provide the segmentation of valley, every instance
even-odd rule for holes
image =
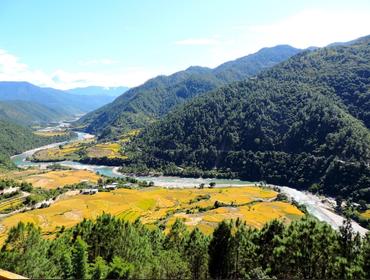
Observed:
[[[160,225],[164,228],[168,228],[176,218],[182,219],[189,228],[198,227],[206,234],[210,234],[217,223],[225,219],[234,219],[239,218],[247,222],[250,226],[259,228],[265,223],[275,218],[288,222],[298,218],[304,214],[287,200],[277,201],[275,188],[292,200],[296,201],[305,208],[308,213],[328,223],[338,230],[344,219],[334,213],[333,202],[323,204],[324,199],[286,187],[272,186],[263,187],[263,183],[256,183],[232,179],[219,179],[215,178],[203,179],[162,176],[141,176],[133,174],[122,174],[118,172],[118,166],[106,166],[81,163],[81,157],[75,155],[82,155],[81,151],[96,151],[96,147],[103,147],[109,150],[109,154],[122,150],[117,148],[130,142],[138,133],[134,131],[123,136],[120,141],[114,142],[97,143],[93,136],[85,133],[77,132],[78,137],[67,142],[61,143],[56,143],[28,151],[12,157],[13,162],[24,170],[8,174],[8,177],[32,184],[34,188],[51,189],[61,188],[80,184],[97,185],[99,178],[128,178],[133,175],[133,179],[160,187],[141,187],[135,184],[130,184],[122,189],[115,190],[108,193],[103,192],[90,196],[82,195],[77,191],[51,204],[48,208],[29,211],[25,213],[12,215],[0,222],[3,226],[3,236],[11,226],[15,225],[17,220],[32,221],[41,226],[45,234],[52,234],[61,226],[69,227],[81,221],[85,218],[94,218],[103,213],[108,213],[133,222],[138,218],[146,225]],[[41,133],[53,135],[60,130],[60,126],[45,128]],[[366,230],[353,221],[353,228],[362,234],[366,234]],[[150,207],[142,207],[150,202]],[[214,188],[209,188],[214,183]]]
[[[265,18],[276,18],[283,7],[286,14],[300,5],[270,4],[255,19],[246,5],[238,12],[233,5],[226,5],[217,13],[212,13],[222,2],[198,3],[186,12],[191,0],[181,4],[181,13],[167,13],[175,2],[168,3],[159,9],[160,1],[125,12],[135,2],[99,3],[57,3],[39,6],[37,2],[31,4],[44,12],[44,6],[67,5],[54,10],[66,16],[62,22],[51,9],[35,20],[22,13],[37,14],[37,10],[17,8],[14,14],[9,12],[22,28],[13,33],[14,24],[6,24],[2,35],[8,44],[0,47],[0,279],[23,275],[32,279],[365,279],[370,279],[370,62],[370,36],[351,28],[356,17],[348,17],[347,29],[329,17],[324,20],[339,26],[337,31],[318,40],[299,42],[293,36],[312,38],[321,32],[320,17],[310,16],[303,28],[293,22],[294,32],[284,23],[306,19],[305,13],[296,15],[270,26]],[[29,43],[33,29],[43,35],[45,46]],[[348,36],[347,31],[358,35],[356,40],[338,42],[329,40]],[[19,15],[28,19],[26,26],[19,24]],[[82,5],[80,12],[69,7],[74,5]],[[106,9],[111,4],[121,9]],[[10,0],[5,7],[14,7]],[[59,22],[70,30],[58,27]],[[203,10],[197,22],[197,12]],[[18,56],[11,54],[23,50]]]

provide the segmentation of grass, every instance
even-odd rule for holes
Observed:
[[[34,187],[39,187],[48,189],[52,189],[70,184],[74,184],[79,183],[85,180],[92,183],[96,183],[100,176],[91,171],[83,170],[59,170],[57,171],[51,171],[44,173],[29,176],[23,180],[34,185]]]
[[[92,219],[105,212],[133,222],[138,218],[145,224],[150,225],[161,223],[167,228],[178,218],[182,218],[190,229],[197,226],[205,233],[211,233],[216,224],[225,219],[234,219],[239,218],[245,221],[251,226],[259,228],[265,223],[275,218],[289,222],[302,216],[302,212],[294,206],[286,202],[267,201],[276,197],[277,193],[272,190],[248,186],[237,188],[193,189],[166,189],[157,187],[142,189],[120,189],[110,192],[101,192],[95,195],[79,195],[65,198],[58,201],[48,208],[33,210],[28,212],[16,214],[3,220],[0,227],[4,230],[0,233],[0,239],[12,227],[20,221],[33,222],[40,226],[44,232],[52,232],[59,226],[71,227],[85,218]],[[226,207],[212,208],[215,200],[230,204],[234,202],[245,206]],[[197,211],[197,203],[202,203],[212,209],[202,212]],[[210,195],[210,199],[193,202],[196,197]],[[259,202],[262,198],[265,202]]]

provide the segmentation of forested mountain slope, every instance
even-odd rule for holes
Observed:
[[[50,143],[54,142],[59,139],[52,137],[41,137],[37,136],[29,129],[4,120],[0,120],[0,168],[7,168],[12,167],[9,157],[12,155],[20,153],[24,151]]]
[[[208,94],[198,97],[173,111],[160,121],[150,126],[127,148],[133,154],[127,164],[144,164],[149,167],[171,169],[174,174],[174,164],[183,168],[182,173],[191,167],[201,170],[214,170],[206,173],[221,173],[228,176],[238,176],[251,180],[266,180],[271,183],[290,185],[297,187],[320,189],[329,194],[364,199],[370,202],[370,136],[368,128],[368,104],[370,80],[370,38],[364,38],[349,46],[330,47],[302,53],[252,79],[227,86]]]
[[[68,113],[63,113],[58,110],[53,110],[45,106],[40,104],[27,101],[0,101],[0,119],[13,121],[19,124],[25,125],[29,125],[43,123],[48,123],[62,120],[64,118],[68,117]]]
[[[298,53],[300,50],[286,45],[282,45],[271,48],[265,48],[254,54],[249,55],[230,62],[225,63],[214,69],[199,67],[192,67],[169,76],[159,76],[148,81],[142,85],[132,89],[116,99],[115,101],[81,118],[75,125],[82,127],[88,132],[107,138],[116,136],[123,132],[133,128],[140,128],[168,113],[173,107],[201,94],[215,89],[228,83],[244,79],[257,74],[261,71],[278,63]]]

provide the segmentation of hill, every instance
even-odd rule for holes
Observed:
[[[111,138],[131,129],[140,128],[164,116],[174,107],[194,97],[215,89],[228,83],[244,79],[257,74],[261,71],[298,53],[301,50],[285,45],[269,48],[265,48],[256,53],[238,59],[234,61],[225,63],[214,69],[194,66],[182,71],[173,74],[169,76],[159,76],[150,80],[138,87],[131,89],[111,103],[101,108],[82,117],[75,125],[78,126],[86,131],[94,134],[98,134],[101,138]]]
[[[98,108],[112,101],[112,97],[108,96],[93,96],[93,98],[85,98],[87,96],[68,94],[64,91],[51,88],[45,88],[36,86],[27,82],[0,82],[0,101],[12,101],[17,100],[31,102],[40,104],[58,112],[68,113],[70,115],[89,112]]]
[[[0,168],[12,168],[13,166],[9,158],[12,155],[17,154],[30,149],[51,143],[65,140],[70,136],[60,137],[41,137],[34,134],[31,129],[3,120],[0,120]]]
[[[47,123],[59,121],[67,117],[68,113],[64,112],[63,114],[63,110],[53,110],[43,105],[31,102],[23,101],[0,101],[0,119],[13,121],[19,124],[26,125],[38,124],[43,123]]]
[[[369,69],[370,57],[370,39],[357,41],[351,45],[325,48],[301,53],[263,73],[256,78],[227,86],[188,102],[145,130],[127,149],[132,154],[127,164],[136,165],[145,165],[151,168],[164,168],[167,173],[181,173],[186,174],[187,170],[198,175],[211,175],[236,176],[251,180],[266,180],[270,183],[317,190],[333,195],[340,195],[370,201],[370,171],[369,167],[370,151],[370,140],[368,114],[370,75]]]

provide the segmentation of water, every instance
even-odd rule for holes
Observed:
[[[342,225],[344,218],[334,213],[332,207],[322,202],[320,198],[312,194],[307,193],[291,188],[278,186],[282,192],[292,198],[300,204],[304,205],[309,213],[317,218],[330,224],[333,228],[337,229]],[[225,186],[240,186],[254,184],[253,182],[239,180],[225,179],[184,178],[182,177],[160,176],[156,177],[150,176],[134,176],[136,179],[149,182],[153,182],[156,186],[180,188],[190,188],[195,186],[199,186],[202,182],[207,186],[211,182],[216,182],[216,187]],[[117,166],[92,165],[69,161],[57,162],[62,165],[76,169],[86,169],[110,177],[124,177],[127,175],[119,174]],[[34,149],[12,157],[12,161],[19,167],[23,168],[33,166],[38,166],[45,169],[48,165],[54,164],[54,162],[37,163],[28,161],[27,158],[37,151],[43,149],[55,147],[68,142],[60,142]],[[353,221],[352,223],[353,229],[363,235],[369,230],[362,227]],[[93,137],[92,135],[86,133],[78,132],[77,137],[69,142],[85,139]]]

